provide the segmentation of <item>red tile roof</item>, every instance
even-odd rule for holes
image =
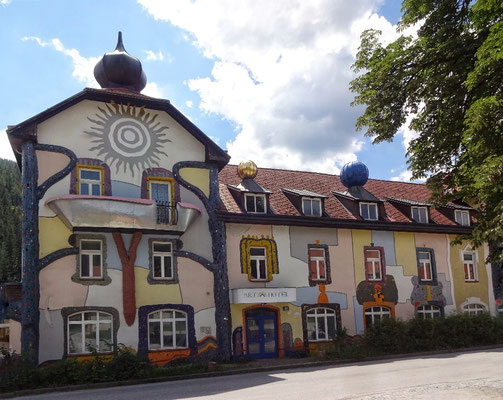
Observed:
[[[257,175],[254,180],[266,189],[271,191],[270,200],[270,205],[275,214],[296,216],[301,215],[281,190],[285,188],[311,191],[326,196],[325,203],[325,211],[331,218],[355,220],[361,218],[351,214],[341,203],[332,192],[335,191],[342,192],[346,191],[346,187],[341,183],[339,176],[330,174],[267,168],[259,168]],[[390,202],[384,199],[389,198],[403,199],[421,203],[428,203],[431,193],[425,184],[420,184],[369,179],[364,188],[378,198],[383,200],[388,220],[392,222],[412,222],[412,220]],[[241,209],[230,193],[227,184],[237,185],[242,181],[237,172],[237,165],[226,165],[219,174],[220,186],[220,194],[223,201],[224,211],[232,213],[242,213]],[[434,208],[430,208],[431,222],[443,225],[457,225]]]

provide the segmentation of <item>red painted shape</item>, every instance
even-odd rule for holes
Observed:
[[[123,279],[123,312],[125,320],[128,326],[130,326],[134,323],[136,314],[135,282],[135,277],[134,266],[136,259],[137,249],[142,237],[142,232],[135,232],[133,235],[130,246],[129,251],[126,252],[123,239],[121,234],[117,232],[113,232],[113,238],[115,242],[122,265]]]

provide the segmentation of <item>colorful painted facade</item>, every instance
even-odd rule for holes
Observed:
[[[168,102],[140,94],[146,80],[138,60],[126,53],[120,38],[115,52],[105,54],[94,72],[103,89],[87,89],[7,131],[23,174],[23,264],[21,285],[5,285],[0,288],[0,320],[9,319],[9,326],[22,328],[20,347],[36,364],[71,356],[86,360],[93,351],[110,355],[121,344],[162,365],[178,357],[234,356],[278,357],[300,350],[318,351],[335,336],[338,329],[346,328],[350,335],[361,335],[368,325],[385,318],[438,317],[454,312],[495,312],[502,291],[493,291],[493,270],[485,262],[489,247],[473,249],[467,244],[451,247],[450,242],[457,234],[469,232],[475,221],[472,208],[460,203],[436,209],[427,203],[430,194],[425,185],[369,180],[364,164],[347,165],[340,176],[294,171],[259,169],[251,162],[228,166],[229,156]]]

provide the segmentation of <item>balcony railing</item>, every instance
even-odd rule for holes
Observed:
[[[176,207],[176,203],[172,203],[167,201],[162,201],[156,200],[157,214],[157,224],[177,224],[178,218],[178,211]]]

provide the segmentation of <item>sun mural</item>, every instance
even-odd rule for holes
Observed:
[[[159,166],[160,155],[168,155],[163,151],[163,144],[172,141],[166,138],[166,132],[169,128],[157,120],[159,114],[155,114],[145,111],[143,107],[137,107],[113,103],[105,104],[105,108],[98,106],[98,111],[93,118],[89,117],[87,119],[94,124],[85,133],[96,138],[90,141],[95,145],[88,150],[97,152],[98,156],[104,155],[104,161],[112,167],[115,163],[117,173],[122,166],[125,173],[128,167],[134,177],[135,169],[139,171],[150,167]]]

